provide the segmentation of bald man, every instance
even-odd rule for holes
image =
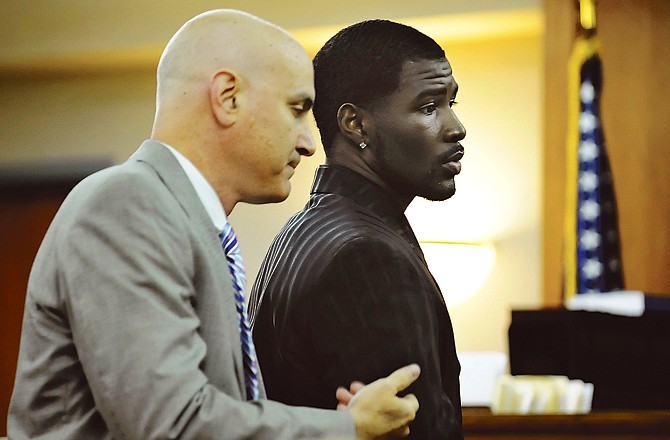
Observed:
[[[291,407],[266,400],[261,373],[247,336],[246,312],[241,295],[244,279],[227,218],[238,202],[261,203],[282,201],[290,192],[289,180],[302,156],[315,152],[307,120],[314,96],[311,61],[299,44],[280,28],[240,11],[219,10],[201,14],[185,24],[169,42],[158,65],[157,109],[152,134],[126,162],[90,176],[74,188],[57,213],[36,256],[28,285],[17,373],[8,418],[8,432],[10,439],[269,439],[378,438],[389,432],[405,435],[419,405],[413,396],[397,397],[420,374],[416,365],[405,367],[359,390],[359,385],[337,391],[341,411]]]

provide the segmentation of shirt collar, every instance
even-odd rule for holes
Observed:
[[[404,215],[403,211],[399,204],[395,201],[387,191],[355,172],[345,167],[336,165],[321,165],[317,170],[312,188],[312,194],[325,193],[333,193],[341,195],[351,199],[360,205],[367,208],[384,217],[396,217],[399,215]]]
[[[170,145],[162,141],[158,141],[167,148],[173,154],[184,171],[195,190],[197,195],[207,212],[217,230],[221,231],[227,222],[227,217],[220,199],[215,190],[193,163],[180,152]]]
[[[418,250],[419,245],[411,227],[404,214],[404,210],[387,191],[355,172],[343,166],[331,165],[322,165],[317,169],[312,189],[311,194],[330,193],[339,195],[353,201],[367,212],[371,212],[399,234],[414,248]]]

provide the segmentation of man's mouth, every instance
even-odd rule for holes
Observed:
[[[448,157],[443,165],[446,168],[453,174],[456,175],[460,173],[462,167],[460,161],[464,155],[464,151],[463,147],[459,144],[457,144],[454,152]]]

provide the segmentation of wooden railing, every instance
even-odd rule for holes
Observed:
[[[488,408],[463,408],[463,429],[466,440],[565,440],[578,439],[601,440],[670,440],[670,410],[638,411],[597,411],[583,415],[492,415]]]

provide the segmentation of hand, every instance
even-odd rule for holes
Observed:
[[[338,410],[346,410],[350,401],[356,393],[362,389],[365,385],[364,383],[356,381],[351,383],[349,390],[343,387],[339,387],[336,391],[336,398],[338,399],[339,403],[337,407]]]
[[[409,424],[415,417],[419,404],[415,396],[411,394],[398,398],[397,393],[405,389],[418,378],[420,371],[419,365],[412,364],[397,370],[387,377],[379,379],[363,387],[352,384],[352,395],[348,401],[348,409],[355,423],[357,438],[361,440],[381,439],[391,435],[396,436],[407,436],[409,432]]]

